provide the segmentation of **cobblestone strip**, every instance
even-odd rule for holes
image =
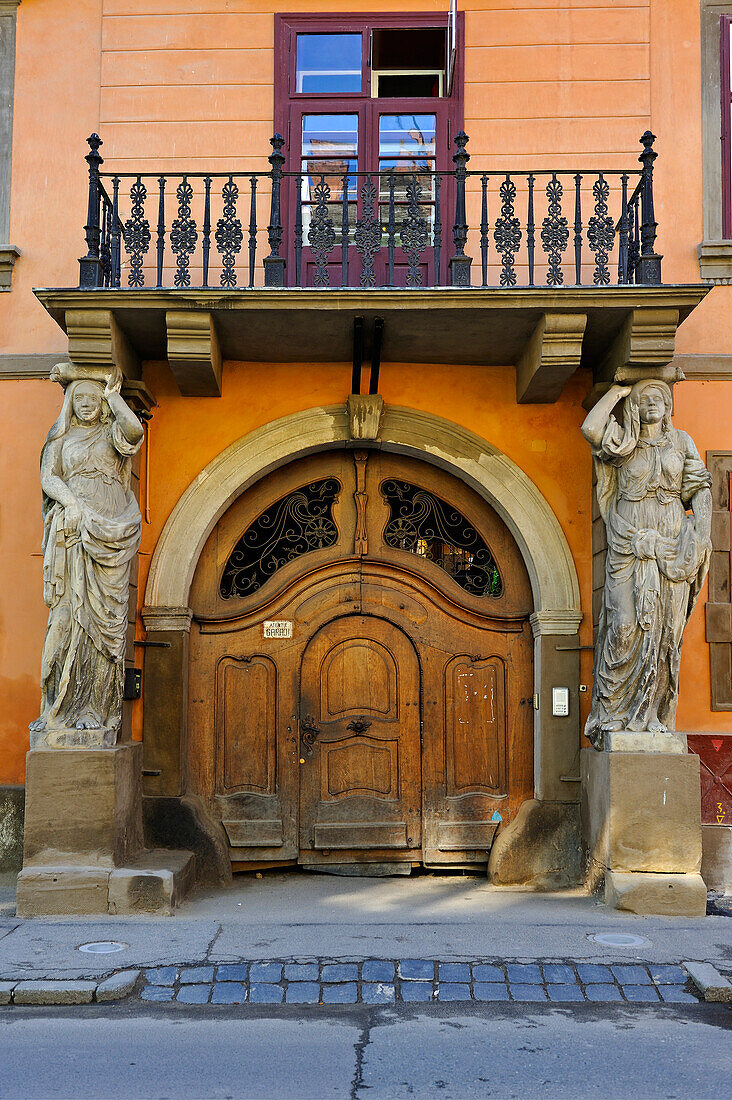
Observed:
[[[423,959],[344,961],[330,959],[306,960],[269,960],[207,966],[160,967],[147,970],[141,996],[146,1001],[197,1004],[353,1004],[388,1005],[398,1003],[466,1002],[571,1003],[699,1003],[689,989],[685,972],[677,965],[608,964],[556,962],[508,963],[501,961],[448,962]]]

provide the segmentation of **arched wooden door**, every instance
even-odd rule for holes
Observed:
[[[300,696],[300,852],[411,850],[420,859],[421,827],[420,674],[416,651],[406,636],[390,622],[371,616],[347,616],[329,622],[317,632],[306,647],[302,665]]]
[[[192,590],[192,607],[187,786],[224,826],[234,865],[300,862],[309,866],[355,862],[403,862],[463,866],[485,862],[497,828],[510,821],[533,790],[532,638],[528,619],[532,606],[528,576],[517,545],[502,520],[465,483],[425,463],[381,452],[331,452],[299,461],[264,479],[240,498],[219,521],[200,557]]]

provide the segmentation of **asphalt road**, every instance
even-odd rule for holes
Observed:
[[[14,1100],[64,1098],[204,1100],[233,1097],[255,1100],[407,1100],[472,1100],[478,1098],[645,1100],[695,1100],[728,1096],[732,1074],[732,1008],[721,1006],[593,1006],[544,1007],[435,1005],[425,1009],[290,1009],[145,1007],[138,1003],[71,1009],[0,1009],[0,1097]]]

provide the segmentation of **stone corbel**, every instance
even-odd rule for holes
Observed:
[[[586,314],[572,313],[545,313],[538,323],[516,368],[517,403],[553,403],[558,399],[567,381],[580,365],[582,343],[587,320]]]
[[[139,358],[132,347],[126,335],[119,325],[113,312],[109,310],[80,309],[65,311],[65,324],[69,347],[69,358],[74,367],[93,367],[105,372],[118,366],[126,379],[140,380],[141,374]]]
[[[0,291],[10,291],[12,284],[12,274],[15,263],[21,255],[21,251],[15,246],[10,245],[3,247],[0,246]]]
[[[594,386],[582,405],[589,411],[614,382],[631,385],[650,376],[664,381],[671,386],[685,378],[678,362],[674,359],[675,337],[679,321],[678,309],[632,309],[594,375]]]
[[[212,316],[208,311],[166,311],[166,320],[168,362],[182,395],[188,396],[221,397],[222,359],[219,343]]]

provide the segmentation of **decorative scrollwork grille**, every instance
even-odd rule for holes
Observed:
[[[426,490],[401,480],[389,479],[381,483],[380,490],[390,509],[390,516],[383,535],[386,545],[412,553],[441,567],[469,594],[484,597],[500,597],[503,593],[503,583],[500,572],[488,546],[480,535],[461,513]]]
[[[341,483],[336,478],[325,478],[301,487],[274,503],[251,524],[236,544],[223,570],[219,587],[221,599],[242,598],[255,593],[283,566],[301,555],[334,545],[338,538],[338,530],[332,516],[332,508],[342,488]]]

